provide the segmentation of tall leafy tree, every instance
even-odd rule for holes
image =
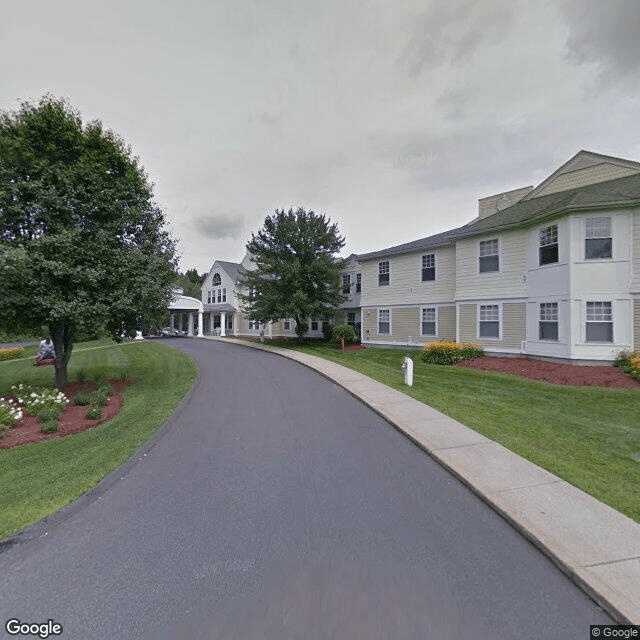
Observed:
[[[98,326],[106,328],[117,340],[164,317],[175,277],[176,263],[174,241],[165,229],[164,215],[153,199],[152,187],[142,166],[122,139],[97,121],[83,123],[80,114],[63,99],[46,96],[36,103],[23,103],[18,111],[0,114],[0,282],[0,326],[10,330],[48,326],[54,344],[57,362],[55,372],[56,386],[64,388],[67,377],[67,367],[77,332]]]
[[[260,322],[277,321],[283,318],[294,318],[296,325],[296,333],[301,341],[308,328],[308,317],[323,316],[339,305],[346,298],[341,294],[340,275],[347,261],[337,257],[337,253],[345,246],[345,238],[339,234],[337,225],[323,215],[299,208],[295,212],[290,208],[288,212],[276,210],[274,214],[266,217],[262,228],[252,236],[246,246],[255,269],[245,271],[243,275],[247,293],[240,296],[245,313],[251,318]]]

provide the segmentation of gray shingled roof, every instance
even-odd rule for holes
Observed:
[[[360,261],[382,257],[388,255],[404,253],[429,248],[434,248],[450,244],[450,237],[457,229],[445,232],[392,247],[364,254],[359,254],[356,258]]]
[[[241,266],[240,263],[236,263],[216,260],[217,264],[218,264],[224,269],[234,282],[238,282],[238,273]]]
[[[629,176],[534,198],[530,200],[523,200],[501,211],[481,219],[477,219],[466,225],[449,233],[451,239],[521,226],[560,214],[574,211],[598,209],[619,206],[631,206],[640,204],[640,173]]]
[[[400,245],[357,256],[360,261],[448,245],[458,238],[527,225],[549,217],[574,211],[599,209],[608,207],[640,205],[640,173],[628,176],[534,198],[529,200],[522,200],[494,214],[479,219],[475,219],[462,227]]]

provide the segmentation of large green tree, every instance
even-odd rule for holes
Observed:
[[[240,296],[245,312],[251,318],[260,322],[277,321],[283,318],[294,318],[296,325],[296,332],[300,340],[308,328],[308,317],[323,316],[335,309],[345,298],[341,293],[340,276],[346,261],[337,257],[337,253],[345,246],[345,238],[339,234],[337,225],[323,215],[299,208],[295,212],[290,208],[288,212],[276,210],[274,214],[266,217],[262,228],[252,236],[246,246],[255,269],[243,271],[243,275],[247,293]]]
[[[0,114],[0,297],[0,328],[14,330],[47,326],[54,343],[57,361],[55,373],[56,385],[62,389],[66,385],[67,367],[77,332],[104,327],[118,340],[163,319],[175,279],[176,262],[174,242],[164,227],[164,215],[153,199],[152,187],[142,166],[122,139],[97,121],[83,123],[80,114],[64,100],[46,96],[36,103],[23,103],[18,111]]]

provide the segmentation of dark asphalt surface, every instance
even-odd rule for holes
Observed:
[[[611,619],[486,505],[380,417],[332,383],[300,365],[271,354],[219,342],[170,338],[165,342],[193,356],[202,368],[198,388],[174,425],[141,462],[97,500],[47,531],[47,535],[0,553],[0,607],[3,629],[7,618],[36,623],[52,619],[64,625],[63,640],[82,639],[351,640],[543,639],[586,640],[590,624],[610,623]]]

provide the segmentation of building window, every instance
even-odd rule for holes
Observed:
[[[390,334],[390,309],[378,309],[378,334]]]
[[[540,303],[539,330],[539,340],[549,340],[558,341],[558,303]]]
[[[480,308],[479,336],[487,338],[499,338],[500,332],[499,305],[481,305]]]
[[[319,329],[319,322],[317,317],[313,317],[311,320],[311,330],[314,331],[318,331]]]
[[[218,289],[217,292],[217,302],[220,303],[221,303],[222,299],[221,298],[221,289]]]
[[[233,330],[233,316],[232,314],[228,314],[226,317],[226,330]]]
[[[613,342],[613,333],[612,302],[601,302],[586,302],[586,342]]]
[[[558,225],[551,225],[540,230],[539,235],[539,264],[542,265],[556,263],[558,262]]]
[[[342,277],[342,290],[343,294],[350,294],[351,290],[351,275],[349,274],[343,274]]]
[[[421,327],[421,334],[428,336],[436,336],[436,308],[422,308]]]
[[[249,329],[252,330],[258,330],[260,325],[259,321],[255,320],[249,320]]]
[[[212,278],[212,286],[216,287],[221,285],[221,278],[219,273],[215,273]]]
[[[435,254],[431,254],[427,254],[422,256],[422,281],[435,281]]]
[[[355,326],[356,322],[356,316],[355,312],[348,312],[347,315],[347,324],[353,326]]]
[[[207,293],[207,303],[210,304],[211,304],[212,296],[212,292],[210,289]]]
[[[361,293],[361,283],[362,279],[361,277],[361,273],[357,273],[359,274],[356,274],[356,293]]]
[[[389,285],[390,280],[389,275],[390,271],[389,266],[389,261],[381,261],[379,263],[378,282],[379,286],[384,286]]]
[[[612,247],[611,218],[606,217],[602,218],[588,218],[585,222],[585,259],[603,259],[612,258]]]
[[[499,271],[499,243],[498,239],[494,239],[479,242],[479,272],[482,273]]]
[[[223,288],[222,291],[222,302],[226,302],[226,288]]]
[[[283,322],[283,330],[288,331],[290,331],[291,325],[290,319],[289,318],[285,318]]]

